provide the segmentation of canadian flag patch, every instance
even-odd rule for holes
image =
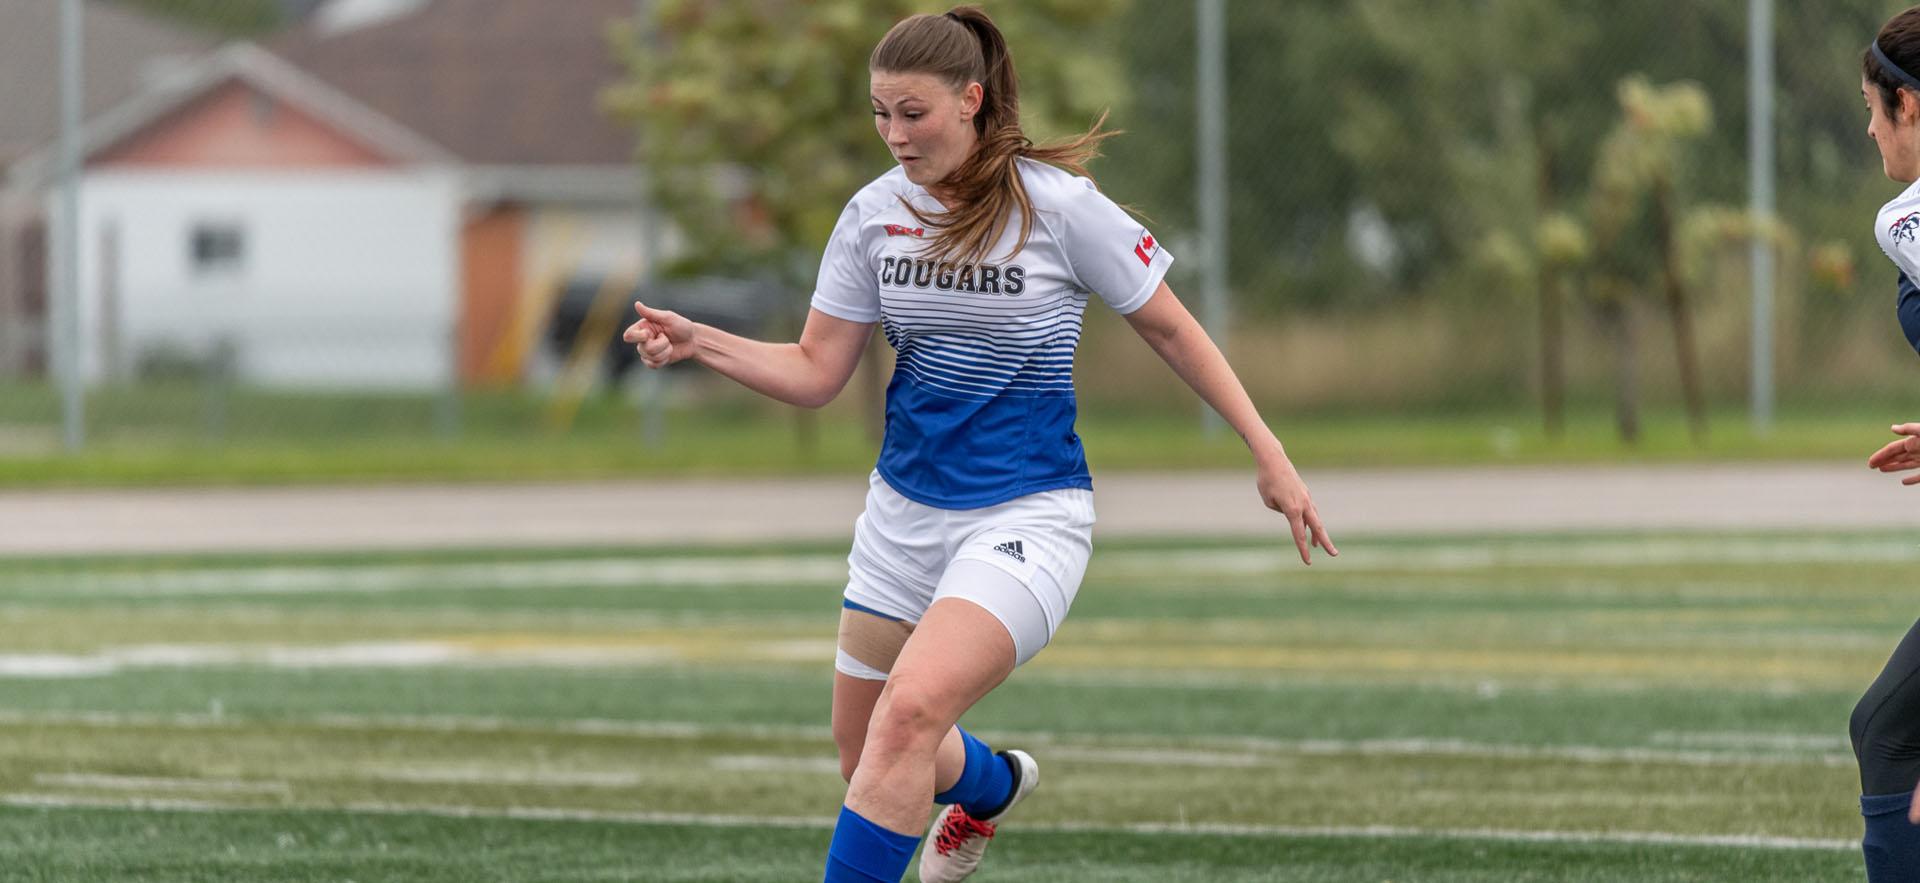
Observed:
[[[1159,250],[1159,245],[1150,232],[1143,229],[1142,233],[1135,247],[1134,252],[1144,265],[1151,266],[1152,260]]]

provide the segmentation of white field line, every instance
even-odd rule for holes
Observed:
[[[1047,668],[1044,664],[1031,671],[1021,670],[1022,683],[1128,689],[1157,689],[1176,688],[1187,691],[1280,693],[1297,689],[1334,687],[1352,689],[1387,687],[1472,695],[1484,700],[1494,700],[1508,693],[1538,695],[1572,690],[1609,694],[1631,694],[1673,689],[1683,685],[1673,680],[1581,675],[1522,677],[1504,674],[1497,679],[1474,673],[1449,674],[1416,672],[1389,680],[1363,675],[1345,675],[1319,671],[1310,672],[1239,670],[1156,670],[1122,669],[1097,671],[1067,668]],[[1816,684],[1777,680],[1738,685],[1738,691],[1780,697],[1801,695],[1821,688]]]
[[[1757,748],[1778,750],[1823,751],[1849,750],[1849,741],[1845,735],[1825,735],[1728,731],[1717,732],[1657,732],[1650,735],[1650,740],[1656,744],[1715,747]]]
[[[1852,766],[1851,753],[1767,753],[1633,747],[1542,746],[1443,739],[1284,740],[1258,737],[1111,735],[1071,734],[1047,731],[994,732],[995,742],[1062,749],[1088,762],[1193,765],[1244,766],[1250,754],[1272,755],[1276,760],[1289,756],[1449,757],[1506,760],[1545,760],[1590,763],[1651,763],[1687,766],[1787,765]],[[170,715],[103,712],[0,712],[0,725],[65,725],[205,729],[268,726],[314,727],[347,731],[395,730],[434,733],[558,733],[704,741],[718,738],[831,740],[827,727],[735,725],[589,719],[557,721],[457,716],[395,716],[327,714],[309,718],[263,719],[206,715]]]
[[[364,715],[333,713],[296,717],[254,717],[217,714],[178,714],[92,711],[70,712],[27,712],[0,709],[0,725],[22,726],[45,725],[76,725],[110,727],[198,729],[229,729],[241,727],[292,727],[347,731],[396,731],[438,734],[489,733],[588,735],[699,740],[727,735],[741,738],[831,740],[830,728],[824,726],[730,725],[723,727],[687,722],[592,719],[546,720],[480,716],[436,715]]]
[[[451,666],[549,665],[556,666],[655,665],[680,661],[680,655],[670,648],[639,645],[564,647],[521,646],[476,648],[457,641],[395,641],[303,646],[268,644],[157,644],[110,647],[86,654],[0,654],[0,678],[56,678],[101,676],[134,669],[218,667],[245,665],[279,669],[400,668]],[[831,641],[772,642],[755,658],[792,659],[831,659]]]
[[[279,594],[324,592],[379,592],[445,588],[484,589],[515,588],[693,586],[716,587],[744,584],[772,585],[817,582],[844,582],[847,575],[845,554],[746,557],[625,558],[458,564],[234,567],[99,574],[24,574],[0,579],[0,587],[25,586],[68,594],[146,597],[215,594]]]
[[[29,588],[38,592],[137,597],[219,594],[263,595],[322,592],[380,592],[446,588],[489,589],[511,588],[700,586],[713,587],[807,583],[838,584],[846,579],[845,555],[831,554],[738,557],[600,558],[523,562],[378,565],[234,567],[99,574],[24,573],[0,578],[0,588]],[[1897,563],[1920,562],[1920,543],[1887,539],[1797,541],[1785,537],[1777,539],[1650,538],[1420,547],[1357,548],[1337,564],[1347,570],[1441,571],[1539,565],[1669,565],[1682,564]],[[1290,573],[1296,559],[1290,551],[1277,548],[1101,552],[1094,559],[1096,572],[1116,575],[1194,573],[1253,575]]]
[[[841,772],[837,757],[800,757],[773,755],[720,755],[709,759],[709,765],[712,769],[734,772],[796,772],[838,776]]]
[[[1132,766],[1224,768],[1269,767],[1295,759],[1283,754],[1235,753],[1169,749],[1163,750],[1083,748],[1050,746],[1045,753],[1046,759]],[[840,767],[837,759],[830,757],[797,757],[786,755],[729,754],[712,757],[709,761],[710,768],[723,771],[804,773],[840,776]]]
[[[79,773],[40,773],[33,777],[34,784],[41,786],[136,791],[179,791],[270,794],[285,795],[292,793],[289,784],[283,781],[187,778],[168,778]]]
[[[152,644],[111,647],[84,654],[0,654],[0,679],[44,679],[101,677],[135,669],[251,666],[291,669],[444,667],[474,669],[525,666],[616,668],[669,666],[690,661],[676,648],[626,644],[607,646],[494,646],[479,648],[457,641],[389,641],[310,646],[263,644]],[[1198,691],[1274,691],[1303,687],[1378,683],[1372,680],[1335,677],[1322,673],[1164,670],[1160,671],[1052,669],[1044,666],[1021,676],[1029,683],[1146,689],[1174,687]],[[1448,691],[1469,690],[1489,700],[1508,690],[1533,691],[1574,687],[1615,692],[1636,692],[1673,686],[1660,680],[1579,677],[1503,682],[1470,675],[1395,680],[1396,685]],[[757,642],[735,661],[829,664],[835,641],[824,637]],[[1810,686],[1793,682],[1771,682],[1748,687],[1783,696],[1806,692]],[[798,677],[817,684],[815,670],[788,668],[769,674]]]
[[[1454,840],[1563,844],[1630,844],[1794,850],[1850,851],[1859,849],[1858,840],[1778,837],[1762,835],[1691,835],[1653,831],[1556,831],[1544,830],[1415,828],[1400,826],[1280,826],[1214,823],[1144,823],[1122,824],[1021,822],[1022,832],[1064,832],[1124,835],[1229,836],[1287,839],[1318,838],[1386,839],[1428,838]],[[391,815],[422,815],[447,818],[598,822],[713,827],[769,827],[830,829],[835,821],[830,817],[764,816],[602,811],[553,807],[515,807],[499,808],[452,805],[416,805],[358,802],[336,806],[272,807],[271,811],[340,812]],[[64,794],[12,793],[0,795],[0,805],[35,808],[85,807],[214,812],[259,810],[241,805],[217,805],[198,801],[110,800]]]
[[[1798,541],[1784,537],[1776,539],[1653,538],[1580,540],[1560,542],[1486,544],[1463,540],[1458,546],[1360,548],[1341,557],[1334,566],[1348,570],[1439,571],[1546,565],[1621,565],[1887,563],[1920,562],[1920,542],[1880,539]],[[1292,549],[1273,549],[1134,551],[1096,553],[1093,566],[1104,572],[1110,569],[1156,573],[1193,571],[1248,575],[1282,573],[1299,564]]]
[[[647,777],[628,771],[581,771],[526,769],[521,770],[471,766],[425,767],[419,766],[356,766],[350,775],[377,781],[425,784],[516,785],[561,787],[626,788],[639,786],[647,781]]]

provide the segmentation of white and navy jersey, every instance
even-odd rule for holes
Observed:
[[[981,508],[1040,491],[1092,485],[1074,422],[1073,359],[1090,293],[1124,315],[1142,307],[1157,289],[1173,258],[1139,223],[1084,179],[1040,162],[1022,159],[1017,167],[1036,211],[1030,237],[1017,254],[1018,217],[983,261],[973,264],[932,263],[922,256],[929,233],[900,202],[903,197],[925,213],[938,214],[943,207],[897,167],[860,190],[842,213],[823,257],[811,306],[838,319],[880,324],[898,356],[887,394],[886,428],[878,472],[901,496],[946,510]]]
[[[1915,280],[1920,280],[1920,182],[1916,182],[1881,208],[1877,216],[1876,237],[1883,251],[1900,271],[1897,290],[1896,313],[1911,347],[1920,353],[1920,288],[1916,288]]]
[[[1920,182],[1916,182],[1880,209],[1876,226],[1876,238],[1883,251],[1904,274],[1911,278],[1920,279]]]

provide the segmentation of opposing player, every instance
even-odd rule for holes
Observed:
[[[1861,807],[1865,822],[1863,849],[1870,883],[1920,882],[1920,808],[1915,792],[1920,785],[1920,624],[1914,624],[1851,714],[1850,731],[1862,783]],[[1913,7],[1888,20],[1864,55],[1862,89],[1870,119],[1868,134],[1876,142],[1887,177],[1910,186],[1881,209],[1876,219],[1878,244],[1899,269],[1897,314],[1909,343],[1920,351],[1920,291],[1913,282],[1920,274],[1920,150],[1920,7]],[[1892,427],[1902,437],[1870,455],[1869,466],[1887,473],[1920,468],[1920,424],[1910,423]],[[1920,483],[1920,474],[1903,479],[1905,485]]]
[[[974,871],[999,822],[1038,783],[1038,765],[1021,750],[997,752],[956,725],[962,714],[1050,641],[1074,599],[1091,552],[1092,485],[1075,426],[1072,361],[1090,294],[1121,313],[1162,358],[1243,437],[1253,454],[1261,500],[1286,516],[1303,562],[1314,545],[1337,555],[1304,484],[1223,357],[1162,280],[1173,258],[1145,229],[1094,187],[1083,166],[1107,135],[1096,128],[1064,144],[1037,147],[1021,133],[1016,74],[1000,31],[982,10],[962,5],[943,15],[913,15],[890,29],[870,57],[871,99],[877,130],[899,165],[858,192],[842,213],[823,257],[808,319],[797,344],[757,343],[636,304],[640,319],[624,333],[651,368],[690,358],[778,401],[813,407],[831,401],[847,382],[876,323],[898,355],[887,394],[885,439],[854,534],[839,635],[831,726],[850,787],[828,850],[825,881],[898,881],[917,847],[932,802],[948,806],[936,819],[919,868],[921,881],[958,881]]]

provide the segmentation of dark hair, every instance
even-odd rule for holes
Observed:
[[[1890,62],[1910,74],[1920,77],[1920,5],[1898,14],[1886,22],[1874,40]],[[1907,82],[1885,68],[1868,48],[1862,56],[1862,72],[1866,80],[1876,86],[1888,115],[1896,121],[1900,103],[1898,92],[1901,88],[1914,89]]]
[[[954,258],[972,263],[983,260],[1007,228],[1010,214],[1018,213],[1020,222],[1016,251],[1025,246],[1033,223],[1034,208],[1017,171],[1017,159],[1024,157],[1051,163],[1078,175],[1090,177],[1083,165],[1097,156],[1100,143],[1118,133],[1101,129],[1105,114],[1087,132],[1061,142],[1037,146],[1025,136],[1020,125],[1017,75],[1003,36],[986,12],[975,6],[958,6],[943,15],[916,15],[896,23],[874,49],[868,66],[874,71],[932,74],[956,89],[977,81],[983,88],[982,104],[973,121],[980,142],[972,155],[939,184],[951,193],[953,203],[945,213],[925,213],[908,203],[907,208],[920,223],[939,229],[928,241],[926,252],[934,260]]]

